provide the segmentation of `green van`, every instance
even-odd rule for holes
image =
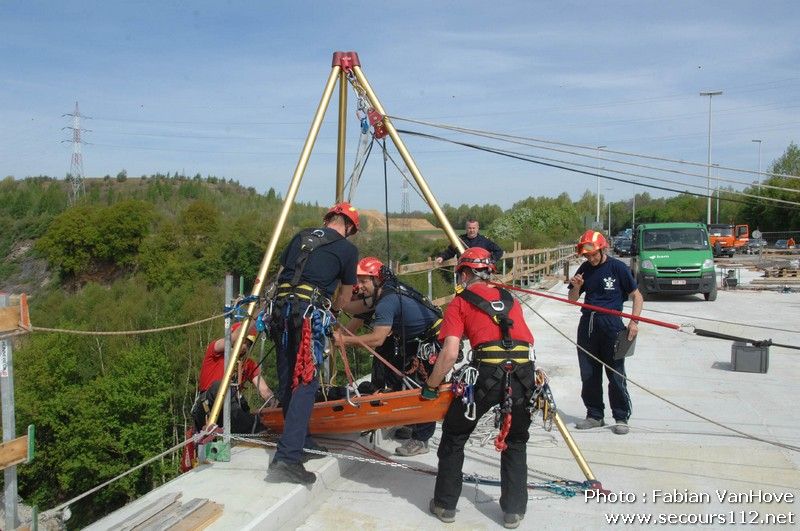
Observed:
[[[633,235],[631,268],[644,298],[652,294],[691,294],[702,293],[706,301],[716,301],[717,292],[715,268],[707,230],[703,223],[648,223],[637,226]]]

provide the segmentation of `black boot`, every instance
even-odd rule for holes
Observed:
[[[268,467],[267,481],[279,483],[291,483],[307,485],[313,484],[316,480],[316,475],[306,470],[302,463],[292,463],[284,461],[277,461],[273,460]]]

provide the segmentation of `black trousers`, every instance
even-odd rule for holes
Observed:
[[[611,411],[615,420],[627,421],[631,417],[632,406],[626,383],[626,379],[614,373],[578,348],[578,356],[582,385],[581,396],[587,411],[587,416],[598,420],[604,418],[603,381],[603,371],[608,379],[608,392]],[[620,317],[583,313],[578,328],[577,343],[622,375],[626,375],[625,358],[614,360],[614,343],[618,332],[625,328]]]
[[[238,434],[246,434],[257,433],[265,429],[258,418],[250,412],[249,406],[246,400],[243,396],[237,397],[235,391],[231,395],[231,433]],[[191,411],[194,423],[195,431],[199,432],[205,424],[207,412],[204,403],[206,404],[209,410],[213,405],[219,390],[221,382],[218,380],[213,382],[209,388],[204,392],[200,394]],[[220,427],[223,427],[223,421],[221,413],[216,424]]]
[[[405,373],[409,372],[415,362],[422,368],[411,374],[408,374],[409,378],[422,385],[432,370],[432,366],[428,361],[418,360],[417,355],[417,342],[413,341],[407,342],[405,346],[405,359],[401,352],[395,355],[394,346],[394,340],[391,335],[376,351],[394,366]],[[375,357],[373,361],[372,382],[375,387],[379,389],[389,388],[393,391],[400,391],[404,388],[402,379]],[[436,422],[411,424],[413,439],[426,442],[435,434]]]
[[[436,505],[446,509],[455,510],[462,490],[463,477],[464,447],[481,417],[494,406],[502,402],[505,396],[503,367],[499,365],[480,364],[478,382],[476,389],[476,419],[471,421],[464,417],[466,406],[458,399],[454,399],[445,417],[442,429],[443,433],[438,451],[439,462],[434,497]],[[513,402],[511,427],[506,440],[508,447],[501,454],[501,492],[500,505],[504,513],[525,514],[527,505],[527,465],[526,444],[529,438],[531,419],[526,407],[532,393],[534,382],[534,366],[532,362],[516,364],[510,380]]]

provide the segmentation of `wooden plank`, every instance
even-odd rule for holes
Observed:
[[[28,452],[28,436],[26,435],[12,440],[5,442],[0,445],[0,469],[4,469],[18,464],[27,460]]]
[[[186,509],[182,508],[179,515],[180,519],[176,524],[165,528],[171,531],[189,531],[205,529],[221,516],[224,506],[208,500],[202,499],[194,499],[185,505]]]
[[[181,494],[176,492],[168,494],[160,498],[149,504],[132,515],[121,526],[120,531],[131,531],[147,524],[147,522],[163,511],[169,511],[171,507],[177,508]]]
[[[19,323],[20,313],[20,308],[17,306],[9,306],[0,308],[0,333],[7,332],[17,331]]]

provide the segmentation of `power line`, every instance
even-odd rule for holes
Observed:
[[[506,134],[439,123],[395,116],[388,116],[393,120],[398,120],[438,128],[455,131],[478,136],[486,136],[499,140],[508,139],[523,140],[595,151],[595,146],[591,146],[546,140],[540,138]],[[603,149],[604,152],[620,155],[689,165],[706,168],[709,164],[668,158],[607,149]],[[767,172],[757,172],[752,170],[722,166],[715,166],[715,168],[748,174],[800,179],[800,176]],[[581,155],[595,159],[599,158],[592,155]],[[599,159],[614,162],[619,162],[612,159]]]
[[[640,182],[572,168],[562,165],[585,166],[580,164],[566,161],[555,161],[560,163],[543,162],[543,160],[554,160],[496,148],[449,139],[430,134],[406,130],[397,130],[404,134],[446,142],[492,153],[545,166],[624,183],[655,189],[704,198],[711,197],[706,194],[692,192],[650,184],[645,184]],[[740,192],[727,192],[737,195],[741,195],[772,202],[782,203],[789,207],[800,207],[800,202],[794,202],[761,196],[757,196]],[[617,173],[635,176],[642,178],[697,187],[699,185],[687,185],[664,179],[614,170],[608,170]],[[725,201],[746,204],[750,202],[726,197]]]

